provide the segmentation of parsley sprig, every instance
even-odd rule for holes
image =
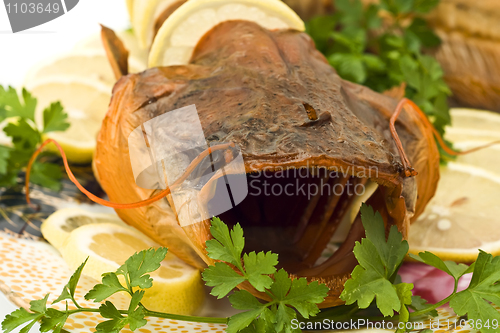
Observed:
[[[7,333],[25,324],[20,333],[26,333],[39,320],[41,324],[40,332],[49,332],[60,333],[67,319],[72,315],[84,312],[98,313],[104,318],[109,319],[96,326],[96,333],[117,333],[128,325],[133,332],[147,324],[146,317],[156,317],[177,320],[186,320],[210,323],[226,323],[227,318],[213,318],[186,316],[161,313],[147,310],[141,303],[145,290],[152,287],[153,280],[149,274],[159,268],[167,253],[166,247],[141,251],[130,257],[116,272],[103,274],[102,283],[96,285],[84,296],[86,300],[91,300],[98,303],[104,302],[97,308],[87,308],[81,307],[75,298],[75,292],[86,261],[75,271],[62,291],[61,295],[52,304],[65,301],[66,305],[63,311],[47,306],[49,293],[43,299],[30,302],[30,312],[23,308],[16,310],[6,317],[2,323],[2,330]],[[107,300],[110,296],[123,292],[130,296],[130,303],[128,309],[118,310],[113,303]],[[69,310],[69,300],[73,303],[75,309]]]
[[[411,295],[412,284],[400,283],[395,283],[397,271],[409,249],[407,242],[402,240],[402,236],[398,231],[396,226],[392,226],[386,242],[384,223],[379,213],[374,213],[371,207],[365,205],[360,208],[367,237],[354,247],[354,253],[359,263],[352,272],[351,277],[345,284],[341,297],[349,305],[356,302],[360,308],[367,308],[375,298],[378,307],[384,316],[393,316],[395,311],[400,312],[405,320],[408,315],[407,305],[411,303]]]
[[[21,97],[13,87],[4,88],[0,85],[0,123],[6,122],[3,132],[12,140],[12,146],[0,145],[0,186],[16,186],[18,174],[24,169],[32,155],[42,142],[42,135],[50,132],[66,130],[70,126],[67,120],[67,116],[60,102],[54,102],[43,110],[43,124],[37,124],[35,118],[35,112],[37,105],[37,100],[26,89],[22,90]],[[61,186],[60,181],[62,174],[60,166],[54,163],[44,162],[34,162],[31,182],[55,190],[59,190]]]
[[[320,312],[317,305],[327,297],[328,287],[317,282],[310,283],[304,278],[291,279],[288,273],[282,269],[277,270],[278,256],[270,252],[264,252],[243,254],[245,242],[242,227],[238,223],[231,230],[218,217],[212,220],[211,232],[214,238],[206,243],[208,255],[217,262],[204,271],[203,278],[208,286],[213,287],[211,294],[219,298],[228,296],[232,306],[243,311],[229,318],[213,318],[177,315],[150,311],[140,304],[145,292],[154,283],[149,273],[158,269],[167,252],[166,248],[144,250],[133,255],[116,272],[103,274],[101,283],[95,286],[85,295],[85,299],[103,304],[95,308],[82,308],[75,298],[76,288],[86,262],[81,265],[71,277],[61,294],[52,304],[66,301],[66,310],[58,310],[47,306],[49,295],[40,300],[31,301],[30,311],[19,309],[8,315],[2,323],[2,329],[6,333],[24,325],[20,333],[26,333],[37,321],[41,322],[41,332],[61,332],[66,321],[71,315],[82,312],[95,312],[108,319],[95,327],[98,333],[117,333],[127,325],[133,331],[147,324],[147,318],[152,317],[209,323],[227,323],[227,333],[300,332],[291,325],[295,319],[306,324],[318,320],[328,319],[339,321],[355,318],[368,318],[361,310],[375,307],[380,315],[368,317],[372,320],[388,320],[407,322],[437,315],[437,308],[448,303],[459,316],[468,316],[470,325],[484,333],[498,333],[500,329],[493,324],[494,320],[500,321],[500,314],[492,305],[500,306],[500,258],[480,251],[476,262],[470,266],[442,260],[430,252],[422,252],[418,256],[409,255],[414,259],[441,270],[453,277],[455,284],[453,293],[436,304],[430,304],[420,297],[413,295],[413,284],[403,283],[397,273],[408,251],[408,245],[395,226],[391,227],[387,236],[381,215],[365,204],[361,209],[362,222],[367,236],[353,248],[358,263],[340,296],[347,304]],[[128,309],[119,310],[108,298],[117,293],[126,293],[131,297]],[[233,290],[243,282],[268,296],[269,301],[264,302],[245,290]],[[465,291],[457,292],[458,281],[464,275],[473,272],[471,283]],[[69,302],[73,302],[74,308],[69,310]]]
[[[315,41],[317,47],[325,56],[341,77],[347,80],[367,86],[380,93],[405,83],[405,96],[415,102],[429,117],[442,136],[445,128],[451,121],[447,99],[451,92],[443,78],[443,70],[435,58],[426,54],[424,50],[438,46],[441,41],[428,25],[424,16],[438,4],[440,0],[384,0],[364,6],[360,0],[335,0],[336,14],[316,17],[307,23],[307,31]]]
[[[500,257],[494,257],[486,252],[480,251],[476,262],[469,266],[451,261],[444,261],[430,252],[421,252],[418,256],[410,254],[412,258],[443,271],[452,277],[455,281],[454,290],[449,296],[435,304],[429,304],[420,297],[412,295],[413,284],[401,283],[397,275],[398,270],[408,252],[408,244],[394,225],[390,230],[386,239],[383,219],[379,213],[374,213],[371,207],[363,205],[361,209],[362,219],[366,232],[366,238],[355,244],[354,252],[359,264],[352,272],[352,277],[344,284],[344,290],[340,296],[348,305],[356,303],[358,309],[366,309],[375,302],[378,309],[385,318],[404,322],[425,316],[437,316],[436,308],[449,303],[450,307],[460,316],[467,315],[470,323],[482,332],[489,333],[499,333],[500,329],[490,323],[494,320],[500,321],[500,314],[492,305],[500,306]],[[466,290],[457,293],[458,281],[463,275],[473,272],[471,283]],[[411,314],[409,308],[415,310]]]
[[[278,255],[270,252],[251,252],[242,256],[244,245],[243,230],[239,224],[235,225],[231,231],[219,218],[213,218],[211,232],[214,238],[206,243],[209,257],[218,261],[203,272],[203,278],[207,286],[213,287],[211,294],[220,298],[225,297],[232,290],[243,282],[247,282],[260,292],[264,292],[272,301],[263,303],[246,290],[239,290],[229,296],[229,300],[234,308],[247,311],[235,315],[229,318],[227,332],[231,333],[240,332],[293,332],[292,325],[292,320],[297,318],[297,311],[302,317],[307,319],[319,313],[317,305],[324,300],[328,292],[328,287],[315,281],[310,283],[304,278],[299,278],[292,280],[284,269],[277,271]]]
[[[234,308],[244,311],[229,318],[219,318],[187,316],[163,313],[147,310],[141,302],[146,290],[152,287],[153,280],[149,274],[159,268],[167,253],[166,248],[144,250],[133,255],[115,272],[103,274],[101,283],[93,287],[84,297],[97,303],[102,303],[98,308],[82,308],[75,298],[75,292],[86,262],[81,265],[72,276],[60,295],[52,304],[66,301],[65,311],[47,307],[48,293],[43,299],[30,302],[30,311],[21,308],[8,315],[2,323],[3,333],[8,333],[18,327],[23,326],[21,333],[26,333],[37,321],[41,322],[41,332],[53,331],[59,333],[70,316],[82,312],[91,312],[98,313],[107,320],[97,325],[96,333],[116,333],[128,325],[133,332],[147,324],[147,316],[177,320],[228,324],[227,332],[242,332],[246,333],[259,332],[293,332],[291,325],[292,319],[297,318],[297,311],[303,318],[309,318],[319,312],[317,304],[322,302],[327,295],[328,288],[315,282],[309,283],[303,278],[292,280],[283,268],[277,272],[278,256],[270,252],[242,254],[245,243],[241,227],[237,224],[231,231],[219,218],[213,218],[211,231],[214,239],[207,242],[207,250],[211,258],[220,261],[206,269],[203,276],[208,286],[214,286],[212,294],[220,298],[226,296],[239,284],[246,281],[260,291],[264,292],[271,298],[270,302],[264,303],[245,290],[236,291],[228,297]],[[128,309],[119,310],[108,298],[117,293],[126,293],[131,297]],[[69,310],[69,302],[73,303],[74,309]]]

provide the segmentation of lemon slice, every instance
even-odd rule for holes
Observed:
[[[445,138],[450,141],[456,143],[465,141],[480,140],[490,142],[500,140],[500,117],[497,113],[471,109],[453,109],[450,111],[452,122],[452,126],[447,128]]]
[[[93,213],[80,208],[63,208],[50,215],[41,225],[41,231],[45,239],[58,250],[60,250],[72,231],[84,225],[102,223],[111,223],[123,226],[126,226],[116,214],[111,214]]]
[[[500,144],[498,144],[485,149],[484,149],[465,155],[459,157],[458,160],[461,164],[465,164],[477,167],[494,174],[500,175]],[[463,141],[454,143],[454,148],[462,151],[466,151],[477,147],[484,146],[492,142],[492,140],[486,141]],[[499,138],[496,140],[500,140],[500,136]]]
[[[127,260],[130,256],[139,251],[153,247],[159,247],[159,245],[135,229],[107,223],[101,224],[91,224],[80,227],[71,232],[61,252],[63,257],[71,269],[76,269],[87,257],[89,258],[82,273],[100,281],[102,273],[113,272]],[[151,274],[153,281],[153,287],[147,290],[142,302],[148,310],[179,314],[191,314],[203,303],[204,295],[200,272],[169,253],[159,269]]]
[[[172,6],[177,6],[180,0],[142,0],[140,1],[133,1],[132,5],[133,11],[131,17],[132,27],[139,43],[139,46],[145,49],[149,47],[153,41],[154,27],[156,20],[163,12]]]
[[[36,80],[25,87],[38,99],[37,107],[35,116],[38,124],[43,124],[43,109],[55,101],[60,101],[68,115],[68,120],[70,124],[70,128],[63,132],[51,132],[47,134],[47,137],[58,141],[64,149],[69,160],[75,163],[86,163],[91,161],[96,144],[96,138],[97,134],[100,129],[101,123],[107,111],[109,102],[111,97],[111,90],[110,86],[96,80],[84,79],[80,77],[62,76],[40,80]],[[50,149],[55,149],[51,144]]]
[[[126,0],[127,11],[128,11],[130,21],[134,20],[133,19],[133,8],[134,0]]]
[[[500,114],[488,111],[471,109],[455,108],[450,111],[452,119],[452,128],[457,129],[482,129],[498,133],[498,129],[500,128]]]
[[[301,31],[305,30],[304,23],[293,10],[280,0],[189,0],[181,6],[164,22],[154,40],[149,57],[149,67],[177,65],[188,64],[194,48],[203,35],[220,23],[229,20],[245,20],[254,22],[270,30],[290,28]]]
[[[138,68],[140,72],[141,71],[147,68],[146,67],[148,55],[148,50],[145,48],[141,48],[134,33],[130,31],[126,30],[127,31],[120,31],[116,32],[117,35],[124,44],[125,48],[129,51],[129,62],[130,72],[134,72],[134,68]],[[73,52],[77,53],[82,52],[89,51],[93,50],[104,51],[100,33],[91,36],[78,42],[73,49]]]
[[[497,225],[500,221],[500,206],[498,202],[500,195],[500,144],[467,155],[459,156],[456,160],[441,168],[441,177],[435,197],[430,202],[421,216],[411,225],[409,237],[410,253],[417,254],[423,251],[431,251],[444,260],[451,260],[465,262],[471,262],[475,260],[480,249],[496,255],[500,255],[500,229]],[[460,109],[455,109],[451,111],[453,126],[447,129],[447,139],[451,138],[455,148],[462,150],[466,150],[484,145],[500,138],[500,115],[484,111]]]
[[[423,251],[429,251],[437,255],[444,260],[451,260],[465,262],[475,261],[479,248],[494,255],[500,254],[500,229],[497,225],[500,221],[500,206],[498,202],[500,195],[500,176],[476,167],[460,163],[450,162],[447,167],[441,168],[441,177],[436,195],[429,204],[425,211],[411,227],[409,236],[410,252],[416,254]]]
[[[84,50],[63,55],[38,64],[30,70],[25,80],[25,85],[29,85],[37,80],[60,76],[69,76],[80,77],[99,81],[107,85],[111,88],[115,83],[116,79],[108,60],[104,50],[91,49],[89,50]],[[133,58],[129,58],[129,71],[133,73],[142,71],[145,66]]]

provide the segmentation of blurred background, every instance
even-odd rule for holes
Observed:
[[[454,93],[454,100],[456,105],[500,111],[500,48],[498,42],[500,35],[500,1],[494,0],[483,0],[479,1],[463,0],[419,1],[407,0],[409,1],[393,1],[394,6],[415,6],[419,4],[426,6],[438,5],[429,11],[423,10],[416,10],[406,16],[403,9],[398,15],[400,20],[409,22],[421,11],[422,16],[428,23],[433,32],[439,37],[441,43],[436,43],[436,48],[432,47],[426,50],[427,54],[434,56],[440,63],[445,73],[444,77],[446,82]],[[335,1],[325,0],[284,0],[306,21],[318,16],[327,15],[339,10],[340,5],[335,6]],[[391,25],[394,15],[383,15],[384,27]],[[376,0],[362,0],[363,5],[386,3],[391,2]],[[427,34],[422,24],[419,28],[422,34]],[[351,7],[350,14],[354,13],[355,9]],[[324,30],[329,29],[324,25]],[[339,3],[345,2],[338,0]]]

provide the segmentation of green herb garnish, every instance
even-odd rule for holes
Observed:
[[[392,316],[395,311],[403,313],[406,318],[408,312],[406,306],[411,303],[413,284],[395,283],[396,273],[409,249],[407,242],[402,240],[402,236],[398,231],[396,226],[392,226],[386,242],[384,223],[379,213],[374,214],[373,210],[369,207],[364,205],[361,209],[363,225],[366,231],[366,238],[354,246],[354,253],[359,263],[352,272],[352,278],[345,283],[341,298],[349,305],[356,302],[360,308],[367,308],[376,297],[376,305],[384,316]]]
[[[500,329],[492,323],[494,319],[500,321],[500,314],[491,304],[500,305],[500,294],[498,286],[500,279],[500,258],[481,251],[475,264],[469,266],[448,261],[443,261],[432,253],[424,252],[412,258],[442,270],[454,278],[455,286],[453,293],[437,304],[430,304],[421,298],[412,294],[413,285],[401,282],[397,272],[408,252],[408,245],[394,225],[386,238],[383,217],[364,204],[361,209],[362,221],[366,231],[366,238],[355,244],[354,253],[359,263],[355,268],[340,297],[346,301],[346,305],[320,311],[317,305],[327,297],[328,287],[316,282],[308,283],[305,278],[291,279],[284,269],[277,270],[278,256],[270,252],[264,252],[243,254],[245,242],[242,228],[238,223],[231,231],[218,217],[212,220],[211,232],[214,239],[207,242],[207,250],[210,257],[218,262],[204,271],[203,278],[208,286],[214,287],[211,294],[220,298],[228,296],[233,308],[245,311],[228,318],[213,318],[177,315],[150,311],[140,304],[146,289],[151,288],[153,281],[149,274],[158,269],[167,252],[165,248],[145,250],[135,254],[115,272],[103,274],[102,283],[97,285],[86,294],[85,298],[102,304],[97,308],[82,308],[74,297],[76,288],[85,263],[78,268],[62,291],[61,295],[54,303],[66,301],[66,311],[46,307],[49,294],[41,300],[31,301],[30,311],[19,309],[8,315],[2,323],[2,330],[7,333],[24,324],[22,333],[27,332],[37,321],[41,321],[41,332],[60,332],[68,317],[79,312],[95,312],[108,319],[97,326],[97,332],[118,332],[127,325],[133,331],[147,324],[147,318],[152,317],[209,323],[226,323],[228,333],[300,332],[291,325],[298,322],[306,324],[314,320],[329,319],[339,321],[355,318],[365,318],[359,310],[376,307],[380,314],[371,320],[390,320],[404,323],[437,315],[436,308],[448,303],[459,316],[468,315],[469,323],[482,332],[497,333]],[[128,293],[131,297],[129,308],[119,310],[107,298],[119,292]],[[264,302],[245,290],[233,291],[242,282],[247,282],[270,298],[271,302]],[[458,281],[464,274],[473,272],[469,288],[457,293]],[[77,307],[73,310],[68,310],[69,300]]]
[[[417,317],[438,315],[435,309],[449,302],[450,307],[460,316],[467,315],[471,325],[482,332],[492,333],[500,332],[500,328],[491,324],[494,319],[500,322],[500,313],[494,308],[492,304],[500,306],[500,290],[497,285],[500,280],[500,257],[496,257],[481,251],[475,263],[470,266],[449,261],[444,261],[430,252],[422,252],[417,256],[409,254],[414,259],[434,267],[446,273],[454,278],[455,284],[454,291],[443,300],[435,304],[429,304],[419,297],[412,296],[413,284],[397,283],[396,273],[408,250],[408,245],[396,228],[392,227],[386,241],[382,217],[365,204],[361,209],[363,224],[366,230],[366,238],[356,244],[354,253],[359,263],[355,268],[352,274],[352,278],[346,282],[341,297],[348,305],[356,302],[359,309],[365,309],[372,304],[375,298],[376,306],[385,318],[406,322]],[[458,280],[464,275],[473,272],[471,283],[467,289],[457,293]],[[409,313],[408,308],[412,308],[415,312]],[[400,314],[395,316],[394,311]],[[483,326],[488,322],[489,326]]]
[[[316,304],[322,302],[327,295],[328,287],[317,282],[308,283],[305,278],[291,280],[285,270],[281,269],[277,272],[278,255],[270,252],[251,253],[242,255],[244,244],[243,230],[237,223],[231,231],[219,218],[213,218],[211,232],[215,239],[207,241],[207,250],[210,258],[221,261],[203,271],[203,278],[208,286],[214,287],[211,294],[220,298],[224,297],[240,283],[247,281],[256,289],[267,294],[272,301],[264,304],[246,290],[237,291],[230,295],[229,299],[234,308],[248,311],[229,317],[227,333],[234,333],[247,328],[246,332],[269,332],[292,332],[292,320],[297,318],[297,310],[304,319],[315,315],[320,312]],[[274,280],[268,275],[274,274]],[[236,267],[235,271],[230,265]]]
[[[315,41],[318,49],[322,52],[341,77],[347,80],[367,86],[380,93],[406,83],[405,96],[415,102],[430,119],[442,136],[445,128],[451,121],[447,99],[451,92],[443,78],[443,71],[436,59],[423,53],[424,49],[432,48],[440,45],[440,40],[427,24],[423,16],[435,7],[440,2],[436,0],[382,0],[378,3],[365,6],[358,0],[335,0],[336,13],[332,15],[316,17],[307,23],[307,31]]]
[[[59,102],[51,103],[43,112],[43,124],[37,124],[35,118],[35,111],[37,104],[37,100],[24,88],[21,97],[14,88],[10,87],[5,89],[0,85],[0,124],[4,121],[8,122],[3,129],[5,134],[12,139],[12,146],[0,145],[0,186],[13,186],[17,184],[17,177],[27,164],[32,155],[42,142],[42,135],[50,132],[66,130],[70,126],[67,120],[67,116]],[[36,184],[58,191],[61,187],[60,180],[62,176],[61,167],[54,163],[50,163],[46,162],[42,163],[35,162],[32,175],[31,181]]]

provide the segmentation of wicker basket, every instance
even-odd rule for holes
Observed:
[[[441,38],[443,43],[433,54],[441,64],[445,72],[445,79],[453,91],[455,98],[461,105],[500,111],[500,0],[482,0],[478,1],[464,0],[442,0],[437,8],[429,17],[429,21]]]

